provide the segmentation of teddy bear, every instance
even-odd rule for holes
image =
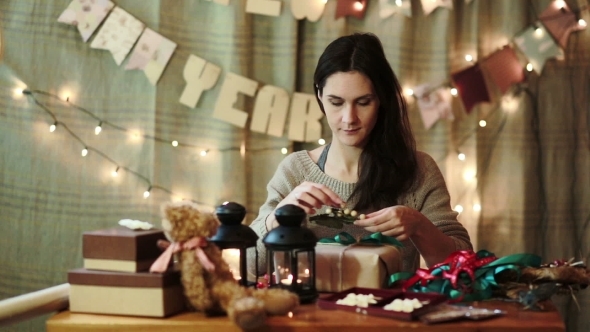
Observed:
[[[221,250],[206,239],[214,236],[220,224],[215,214],[205,211],[196,204],[188,200],[178,202],[169,202],[162,205],[162,228],[170,242],[164,253],[151,267],[150,272],[162,272],[166,270],[174,253],[179,253],[178,264],[181,274],[181,279],[185,295],[190,303],[196,310],[206,312],[225,312],[234,323],[243,329],[252,329],[264,325],[267,315],[285,315],[296,308],[299,304],[299,299],[296,294],[282,289],[257,289],[247,288],[238,284],[234,278],[227,263],[222,259]]]

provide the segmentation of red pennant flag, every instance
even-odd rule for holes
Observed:
[[[486,68],[491,77],[492,81],[495,83],[502,93],[505,93],[510,87],[513,84],[522,82],[525,78],[523,68],[514,51],[511,47],[505,46],[503,49],[496,52],[483,61]]]
[[[490,99],[481,68],[478,63],[475,65],[456,73],[452,74],[452,79],[456,88],[461,98],[467,113],[470,113],[474,105],[480,102],[490,101]]]
[[[583,30],[584,26],[579,25],[576,19],[576,14],[570,10],[565,2],[553,1],[548,6],[541,14],[539,18],[545,27],[546,29],[563,49],[567,48],[568,39],[571,32]]]
[[[348,16],[353,16],[359,19],[363,19],[366,11],[367,3],[368,5],[368,0],[338,0],[336,10],[335,18],[337,19],[341,17]]]

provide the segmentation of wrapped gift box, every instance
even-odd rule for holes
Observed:
[[[401,270],[401,253],[396,247],[387,245],[373,245],[355,244],[346,246],[342,245],[324,244],[318,244],[316,247],[316,287],[319,292],[339,292],[353,287],[372,288],[386,288],[388,285],[388,276]]]
[[[163,251],[157,247],[157,241],[166,239],[162,230],[134,230],[124,227],[117,227],[107,229],[85,232],[83,234],[83,248],[84,268],[89,269],[112,271],[133,272],[148,271],[150,266],[159,256]]]
[[[89,270],[85,269],[77,269],[68,271],[68,281],[70,285],[70,311],[74,312],[155,317],[165,317],[179,312],[185,309],[185,300],[180,279],[180,272],[172,271],[160,274],[145,272],[131,273]]]

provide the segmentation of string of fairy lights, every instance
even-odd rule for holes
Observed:
[[[107,127],[139,137],[168,145],[174,148],[186,148],[198,150],[200,155],[204,157],[211,152],[211,148],[205,148],[185,142],[135,132],[100,117],[88,110],[71,102],[69,95],[61,97],[57,95],[43,90],[27,89],[16,89],[16,95],[26,95],[30,100],[51,117],[52,121],[49,125],[49,131],[53,133],[59,128],[63,128],[72,138],[79,142],[82,147],[80,156],[85,157],[91,152],[96,154],[113,164],[112,176],[116,178],[122,170],[132,174],[146,183],[147,188],[143,193],[144,198],[149,199],[152,189],[159,189],[171,195],[176,196],[172,191],[165,187],[155,184],[146,176],[116,161],[105,153],[89,145],[70,129],[64,122],[60,121],[48,105],[40,101],[37,96],[44,96],[64,102],[67,106],[88,116],[97,123],[93,133],[98,136],[103,132],[103,128]],[[455,143],[455,152],[457,157],[460,161],[464,161],[468,158],[465,153],[461,152],[461,148],[466,141],[476,134],[478,130],[487,126],[488,118],[496,112],[492,111],[478,121],[478,126],[470,131]],[[429,88],[433,91],[442,87],[447,87],[451,96],[458,97],[458,90],[452,86],[452,82],[448,81]],[[275,150],[285,155],[289,152],[289,148],[284,146],[258,149],[247,149],[251,152]],[[496,141],[503,130],[507,117],[504,116],[491,140]],[[244,144],[239,147],[222,148],[215,150],[220,152],[231,151],[240,151],[243,155],[246,151]],[[463,177],[466,181],[478,178],[485,170],[477,172],[466,172]],[[356,1],[353,7],[357,10],[364,10],[364,1]],[[413,89],[407,87],[404,91],[408,97],[415,97]],[[476,61],[472,54],[465,54],[465,61],[470,62]],[[465,189],[458,197],[457,202],[461,202],[469,190]],[[477,203],[472,206],[473,211],[480,212],[481,204]],[[453,208],[459,213],[463,212],[463,207],[460,203]],[[533,71],[532,63],[527,63],[525,68],[528,73]],[[565,2],[560,0],[554,2],[559,6],[565,7]],[[585,27],[587,22],[580,18],[578,24]],[[322,146],[327,140],[320,138],[317,143]],[[490,158],[493,148],[488,153],[486,159]],[[577,9],[577,14],[587,7]],[[501,108],[499,104],[495,108]]]
[[[195,149],[199,151],[200,156],[205,157],[213,150],[209,148],[203,148],[196,145],[176,140],[165,139],[159,136],[154,136],[140,133],[118,125],[106,119],[100,118],[94,113],[82,107],[71,102],[69,95],[62,97],[46,91],[41,90],[19,89],[14,90],[15,96],[26,96],[40,109],[50,116],[52,120],[48,126],[49,133],[53,133],[60,128],[64,130],[75,140],[80,143],[82,148],[80,153],[82,157],[86,157],[90,152],[95,153],[112,164],[113,164],[113,170],[110,174],[114,177],[118,177],[121,171],[125,171],[137,177],[146,183],[147,188],[143,193],[144,198],[149,198],[153,189],[158,189],[169,194],[174,197],[181,197],[169,189],[160,185],[155,184],[146,176],[116,161],[105,153],[98,149],[89,145],[78,135],[67,126],[67,124],[59,120],[55,112],[45,103],[41,102],[37,96],[42,95],[63,102],[69,107],[90,117],[98,123],[94,130],[94,134],[97,136],[103,132],[103,127],[107,126],[118,131],[126,133],[137,138],[141,138],[156,141],[154,142],[164,143],[175,148],[186,148]],[[247,152],[280,151],[281,154],[286,155],[289,151],[289,147],[271,147],[255,149],[246,149],[243,145],[240,147],[232,147],[216,149],[219,152],[238,151],[243,154]],[[205,203],[182,197],[181,199],[189,200],[199,204],[205,204]],[[325,140],[321,139],[318,143],[325,144]]]

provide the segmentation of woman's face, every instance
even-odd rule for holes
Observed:
[[[333,135],[333,140],[336,140],[343,145],[362,148],[368,140],[371,131],[376,123],[379,106],[379,101],[373,87],[372,83],[368,77],[356,71],[350,72],[338,72],[329,76],[323,89],[322,93],[319,97],[323,105],[327,120]]]

